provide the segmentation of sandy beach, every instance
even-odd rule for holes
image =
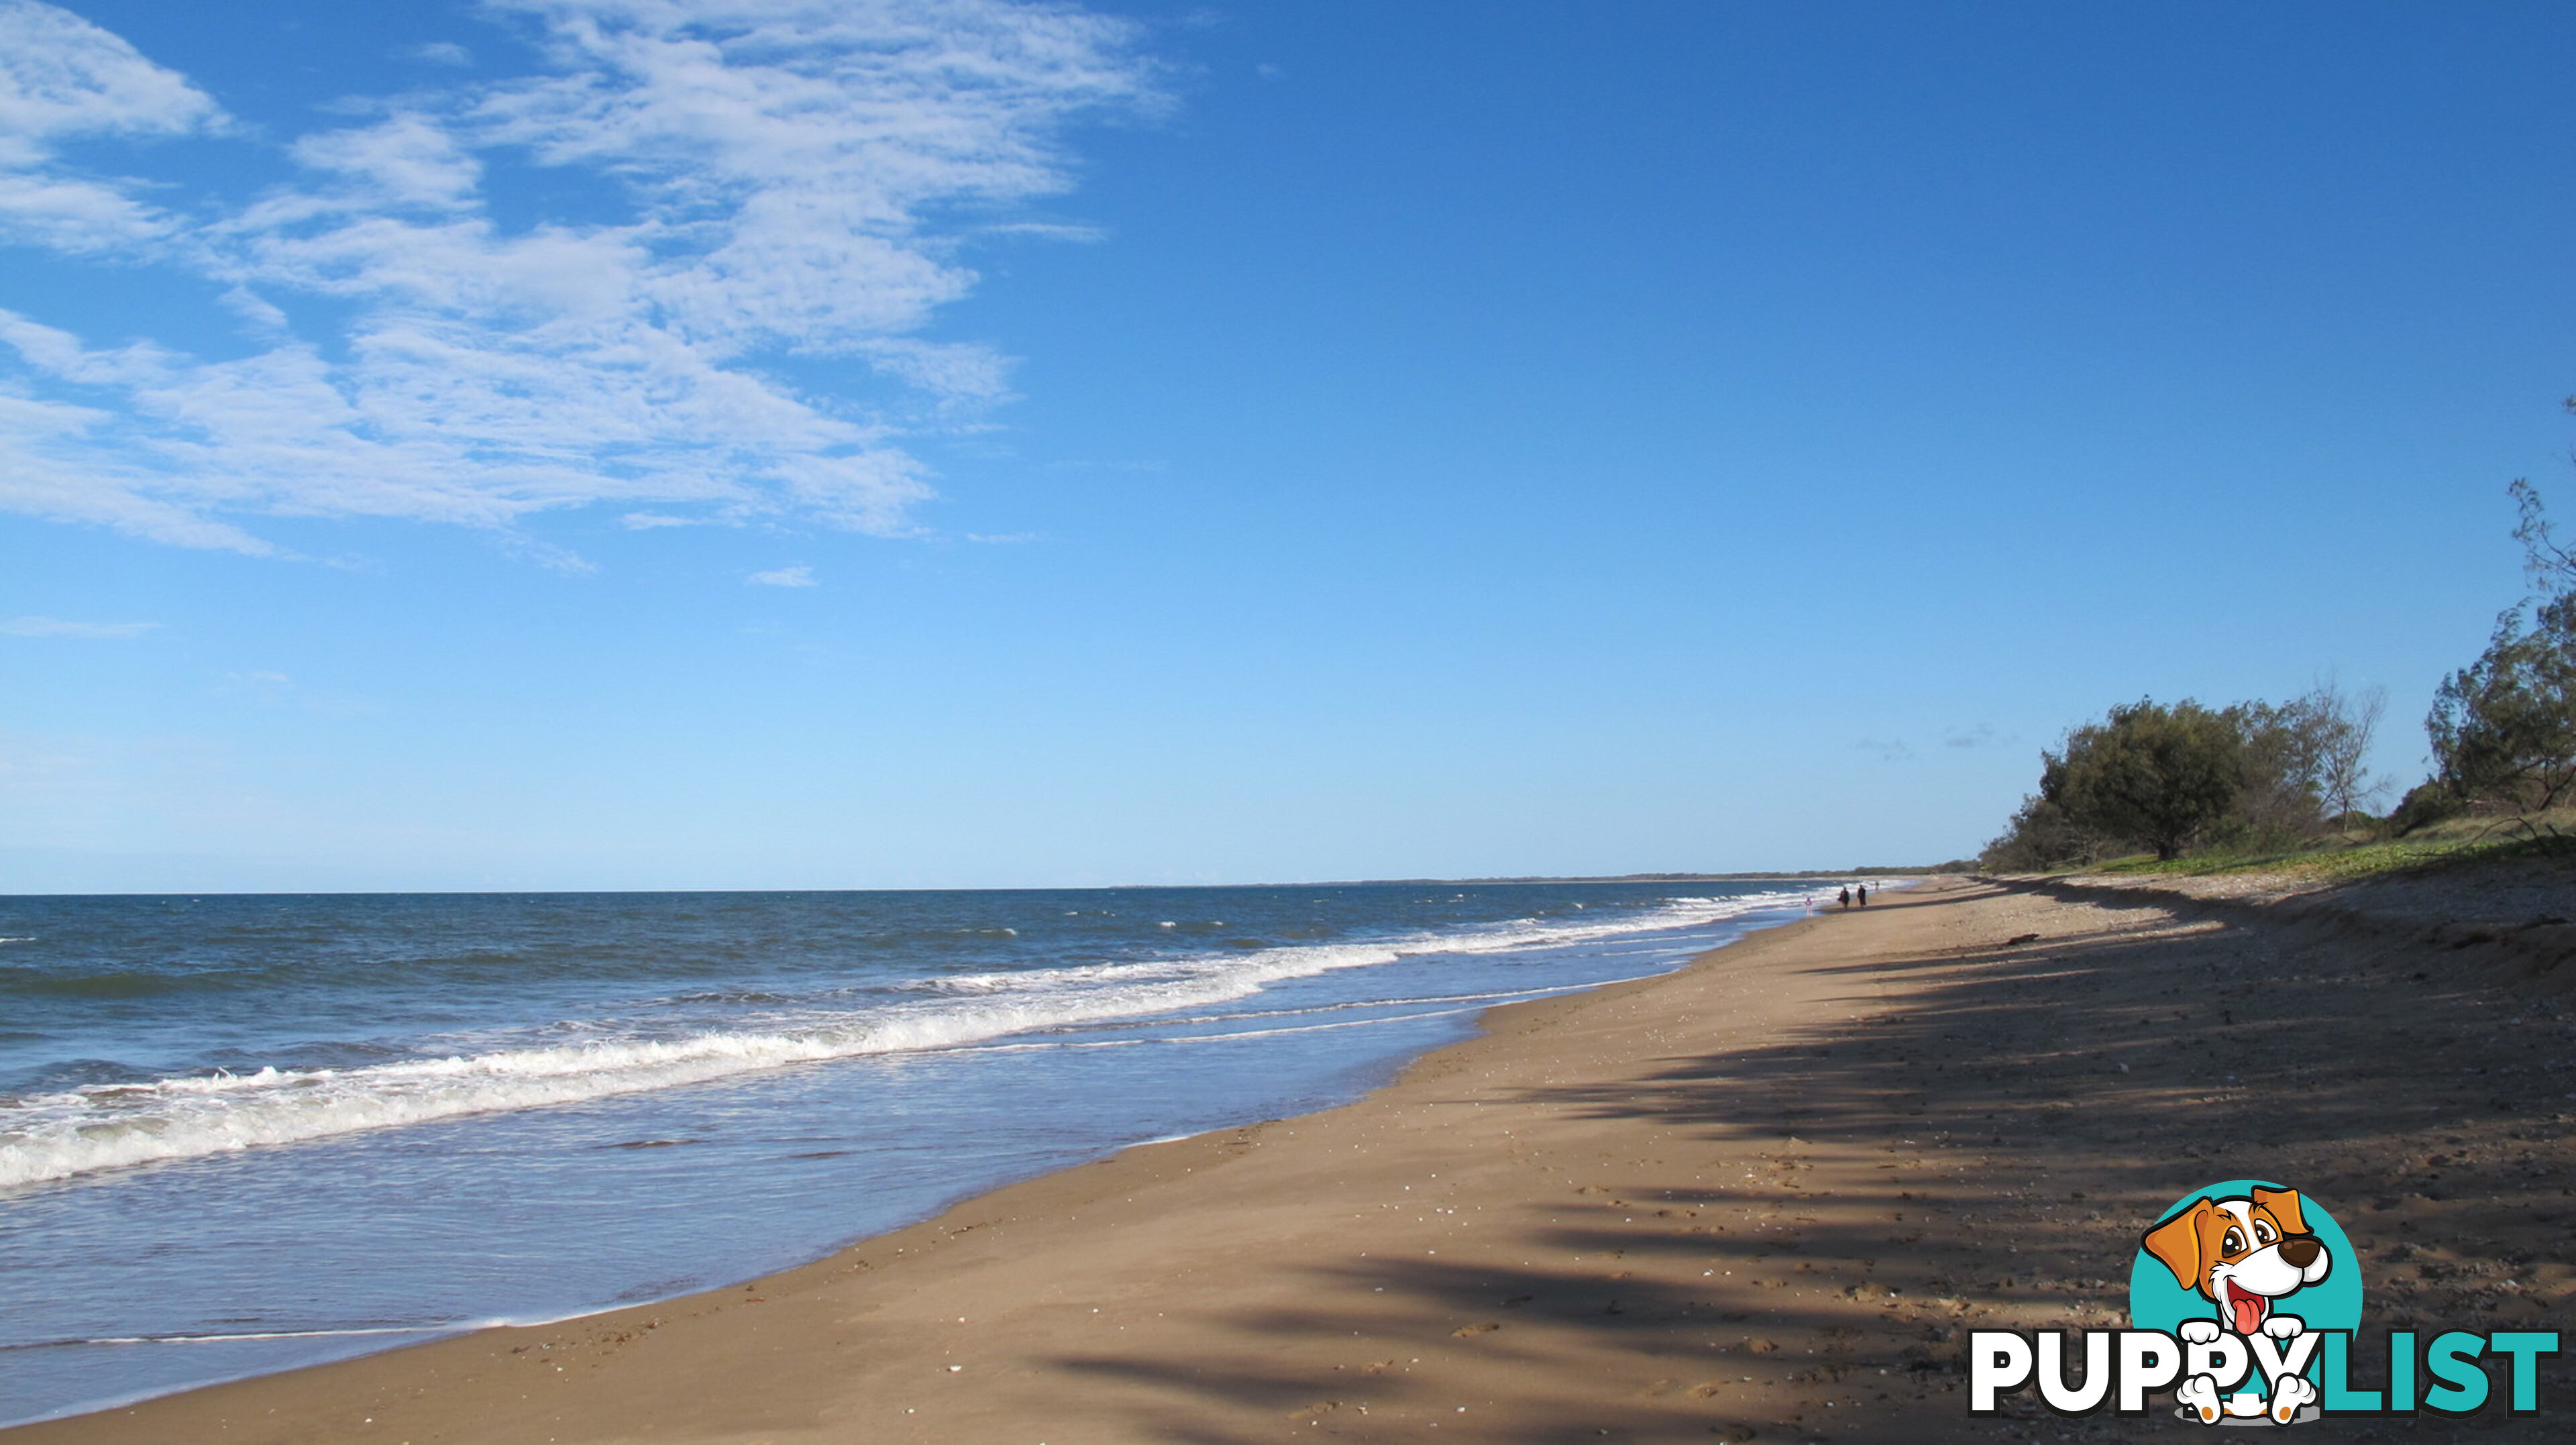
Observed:
[[[2261,1174],[2293,1183],[2336,1216],[2363,1254],[2370,1330],[2424,1321],[2471,1329],[2564,1328],[2576,1203],[2564,925],[2576,896],[2565,867],[2535,865],[2410,894],[2214,896],[1948,880],[1756,935],[1663,978],[1493,1011],[1483,1036],[1426,1057],[1376,1095],[1333,1111],[1157,1145],[988,1194],[919,1225],[753,1284],[536,1329],[501,1330],[0,1433],[12,1445],[221,1442],[1221,1442],[1307,1439],[1928,1440],[2123,1437],[2139,1427],[2102,1419],[1971,1421],[1959,1362],[1967,1329],[2125,1323],[2125,1282],[2138,1231],[2180,1193],[2214,1179]],[[2337,1438],[2558,1438],[2575,1403],[2550,1367],[2537,1420],[2343,1422]]]

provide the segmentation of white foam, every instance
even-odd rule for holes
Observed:
[[[74,1340],[48,1341],[4,1347],[14,1349],[30,1349],[90,1345],[222,1344],[239,1342],[290,1339],[359,1337],[389,1335],[435,1335],[470,1329],[474,1326],[436,1325],[428,1326],[387,1326],[184,1335],[116,1336]]]
[[[182,1336],[139,1336],[38,1342],[0,1348],[38,1350],[47,1348],[120,1345],[225,1344],[296,1339],[319,1339],[383,1337],[380,1343],[339,1351],[300,1361],[305,1364],[381,1351],[401,1343],[404,1336],[417,1342],[520,1322],[503,1318],[414,1327],[375,1327]],[[142,1389],[77,1401],[33,1415],[9,1415],[10,1402],[0,1402],[0,1429],[129,1407],[153,1399],[246,1378],[264,1371],[236,1369],[196,1377],[167,1380]]]
[[[276,1069],[92,1086],[0,1103],[0,1189],[127,1167],[478,1114],[552,1106],[709,1081],[803,1063],[951,1049],[1038,1030],[1205,1008],[1255,994],[1271,983],[1437,952],[1485,954],[1702,925],[1803,902],[1804,894],[1773,892],[1742,897],[1685,899],[1622,920],[1578,923],[1531,919],[1446,933],[1131,962],[960,976],[922,982],[932,998],[844,1011],[809,1010],[763,1030],[720,1030],[662,1039],[602,1039],[572,1044],[516,1047],[344,1069]]]

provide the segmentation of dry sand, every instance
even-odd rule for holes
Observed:
[[[2564,1328],[2576,1179],[2569,1143],[2576,1052],[2548,936],[2507,923],[2431,937],[2449,919],[2576,897],[2564,866],[2444,884],[2429,905],[2303,906],[1951,881],[1752,937],[1668,978],[1494,1011],[1485,1036],[1429,1056],[1371,1098],[1334,1111],[1146,1148],[979,1197],[932,1221],[750,1285],[536,1330],[501,1330],[6,1433],[6,1445],[198,1442],[1246,1442],[1328,1438],[1485,1441],[2099,1439],[2197,1429],[2174,1421],[1969,1420],[1958,1358],[1968,1328],[2125,1324],[2125,1279],[2138,1232],[2185,1189],[2250,1174],[2292,1182],[2337,1216],[2363,1254],[2371,1330],[2431,1320],[2468,1328]],[[2334,1422],[2331,1438],[2561,1438],[2576,1415],[2576,1373],[2545,1365],[2539,1420]]]

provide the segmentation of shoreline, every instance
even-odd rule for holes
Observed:
[[[1707,924],[1718,936],[1663,947],[1647,972],[1634,962],[1610,977],[1568,983],[1493,984],[1484,1001],[1388,1016],[1310,1026],[1330,1030],[1443,1020],[1437,1038],[1409,1040],[1360,1068],[1353,1078],[1320,1094],[1256,1062],[1246,1076],[1274,1081],[1252,1091],[1277,1097],[1245,1100],[1251,1109],[1166,1108],[1160,1111],[1184,1128],[1124,1136],[1110,1130],[1092,1147],[1056,1151],[1056,1158],[1031,1160],[1019,1170],[964,1175],[931,1197],[910,1202],[900,1213],[869,1203],[845,1209],[807,1207],[807,1213],[846,1216],[805,1236],[811,1252],[768,1250],[769,1258],[739,1271],[710,1272],[713,1280],[647,1294],[635,1290],[570,1309],[479,1309],[453,1322],[303,1331],[287,1327],[277,1335],[203,1333],[208,1355],[205,1369],[120,1379],[99,1368],[83,1382],[102,1387],[85,1403],[12,1411],[5,1386],[0,1386],[0,1433],[127,1410],[138,1405],[468,1338],[501,1329],[560,1329],[606,1314],[658,1308],[828,1259],[841,1251],[913,1227],[993,1190],[1081,1167],[1142,1147],[1179,1142],[1217,1131],[1331,1109],[1382,1087],[1424,1055],[1474,1035],[1482,1017],[1500,1005],[1489,1000],[1539,1001],[1664,977],[1736,937],[1797,922],[1810,900],[1761,894],[1753,899],[1773,901],[1740,917],[1725,917]],[[309,1333],[321,1349],[261,1367],[227,1367],[220,1346],[233,1341],[285,1340]],[[23,1379],[32,1397],[15,1403],[31,1407],[61,1385],[38,1372]],[[177,1342],[162,1352],[176,1358],[199,1346]],[[136,1344],[150,1343],[142,1331],[103,1331],[137,1336]],[[1150,1123],[1156,1111],[1149,1109],[1133,1123]],[[873,1190],[850,1197],[874,1200]]]
[[[88,1438],[92,1429],[109,1430],[101,1439],[167,1439],[161,1429],[194,1429],[195,1402],[295,1381],[293,1393],[301,1403],[308,1381],[325,1392],[340,1388],[325,1376],[488,1341],[565,1334],[594,1325],[624,1335],[662,1327],[660,1316],[697,1304],[720,1307],[747,1290],[763,1292],[870,1251],[889,1259],[921,1248],[913,1238],[934,1242],[948,1217],[1027,1189],[1052,1194],[1054,1184],[1154,1151],[1199,1146],[1223,1136],[1243,1135],[1334,1114],[1401,1087],[1413,1072],[1445,1053],[1484,1041],[1502,1020],[1521,1010],[1544,1008],[1664,983],[1756,939],[1812,925],[1822,914],[1810,914],[1765,926],[1689,958],[1663,972],[1553,990],[1541,996],[1476,1009],[1476,1033],[1408,1059],[1383,1083],[1354,1100],[1305,1114],[1136,1141],[1100,1157],[968,1194],[920,1220],[838,1245],[817,1260],[738,1283],[699,1289],[667,1298],[576,1313],[532,1323],[512,1321],[472,1324],[369,1352],[313,1364],[116,1400],[61,1415],[0,1426],[0,1442]],[[276,1413],[276,1407],[254,1400],[256,1414]],[[216,1425],[228,1438],[241,1438],[229,1422]],[[855,1269],[879,1268],[881,1261],[857,1261]],[[432,1375],[448,1366],[443,1359],[426,1366]],[[139,1433],[129,1434],[117,1422],[131,1420]],[[1196,1164],[1181,1163],[1180,1174],[1193,1173]],[[506,1352],[517,1354],[527,1346],[514,1342]],[[1170,1172],[1156,1160],[1157,1178]],[[274,1438],[334,1438],[289,1434]],[[473,1432],[458,1438],[488,1438]]]
[[[2531,1174],[2576,1165],[2564,1106],[2490,1110],[2459,1092],[2452,1037],[2545,1015],[2552,1049],[2566,1042],[2564,1009],[2476,981],[2427,978],[2420,941],[2303,940],[2291,924],[2188,917],[2151,899],[2056,898],[1986,882],[1949,879],[1748,935],[1669,974],[1486,1010],[1480,1035],[1421,1056],[1377,1092],[1324,1112],[1150,1144],[970,1198],[925,1221],[753,1283],[538,1327],[491,1330],[0,1432],[9,1445],[183,1440],[676,1442],[1416,1438],[1428,1427],[1477,1439],[1988,1439],[2046,1416],[1968,1419],[1957,1364],[1964,1329],[2113,1323],[2137,1225],[2250,1149],[2335,1214],[2366,1255],[2400,1240],[2440,1272],[2368,1259],[2374,1328],[2412,1317],[2550,1328],[2576,1287],[2549,1207],[2566,1186]],[[2117,1420],[2052,1421],[2075,1438],[2116,1438]],[[2477,1423],[2544,1437],[2548,1418]],[[2539,1070],[2517,1053],[2490,1068]]]

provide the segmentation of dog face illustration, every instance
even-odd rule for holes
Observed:
[[[2249,1196],[2199,1200],[2144,1235],[2143,1248],[2171,1271],[2179,1284],[2204,1296],[2218,1307],[2218,1318],[2237,1335],[2251,1336],[2263,1331],[2278,1299],[2326,1278],[2332,1264],[2331,1254],[2304,1223],[2298,1191],[2255,1186]]]

